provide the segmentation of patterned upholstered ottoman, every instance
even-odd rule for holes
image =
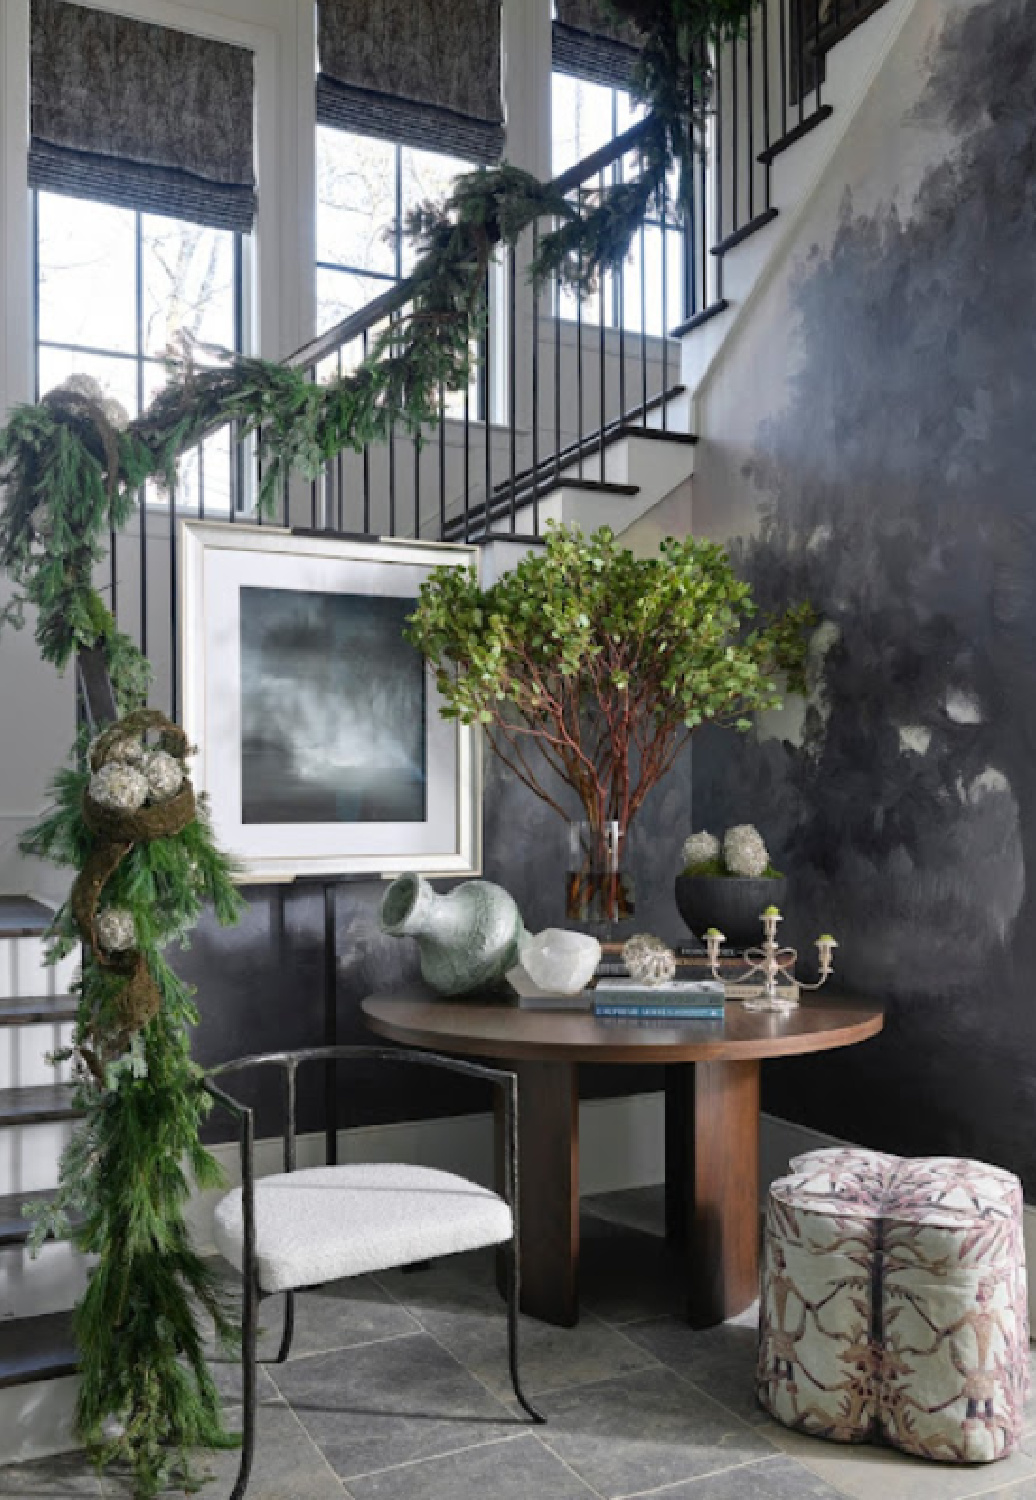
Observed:
[[[781,1424],[839,1442],[879,1441],[919,1456],[955,1462],[984,1462],[1006,1456],[1018,1443],[1028,1382],[1028,1326],[1020,1183],[1011,1173],[978,1162],[951,1158],[907,1159],[848,1147],[814,1152],[792,1160],[791,1174],[773,1183],[768,1199],[761,1290],[758,1395],[762,1404]]]

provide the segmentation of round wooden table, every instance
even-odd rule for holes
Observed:
[[[571,1327],[578,1319],[578,1063],[662,1064],[665,1069],[667,1234],[686,1248],[689,1322],[708,1328],[743,1310],[757,1296],[760,1064],[765,1059],[829,1050],[865,1041],[883,1028],[882,1008],[845,997],[804,997],[798,1009],[784,1014],[747,1011],[739,1001],[729,1001],[723,1021],[687,1021],[670,1025],[601,1020],[586,1012],[542,1012],[503,1003],[437,999],[416,988],[369,996],[361,1005],[367,1024],[377,1034],[409,1046],[499,1060],[518,1072],[523,1310],[547,1322]]]

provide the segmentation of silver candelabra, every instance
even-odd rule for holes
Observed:
[[[725,939],[724,934],[714,927],[705,933],[707,955],[713,977],[726,983],[726,993],[729,998],[740,999],[748,1010],[786,1012],[798,1007],[800,990],[818,990],[833,972],[833,954],[838,942],[829,934],[823,934],[816,941],[819,959],[819,980],[808,985],[795,977],[795,970],[798,954],[796,948],[781,946],[777,940],[777,926],[783,920],[777,907],[771,905],[759,915],[765,936],[761,946],[746,949],[741,957],[746,967],[728,983],[720,971],[721,947]]]

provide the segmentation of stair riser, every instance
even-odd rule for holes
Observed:
[[[69,1310],[82,1295],[86,1285],[88,1261],[68,1243],[50,1243],[43,1246],[38,1256],[34,1260],[26,1247],[13,1247],[0,1250],[0,1343],[3,1337],[2,1320],[15,1317],[25,1318]]]
[[[79,1445],[73,1434],[74,1409],[79,1382],[75,1376],[0,1390],[0,1463],[24,1462],[76,1449]]]
[[[0,1028],[0,1089],[42,1085],[68,1080],[70,1066],[66,1063],[57,1067],[47,1062],[47,1056],[68,1043],[72,1034],[72,1023],[36,1023],[23,1026]]]
[[[78,959],[73,955],[50,967],[44,965],[45,945],[41,938],[20,938],[0,941],[0,999],[22,996],[68,993],[79,971]]]
[[[4,1195],[53,1188],[57,1182],[59,1158],[74,1128],[74,1121],[58,1121],[11,1127],[0,1131],[0,1194]]]

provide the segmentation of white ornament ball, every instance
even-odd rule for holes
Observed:
[[[661,985],[674,979],[676,971],[676,955],[662,940],[651,934],[636,934],[623,944],[622,955],[630,976],[634,981],[648,986]]]
[[[683,845],[682,850],[683,868],[692,871],[720,858],[721,842],[715,835],[705,831],[690,834]]]
[[[104,756],[104,762],[122,762],[137,766],[141,765],[146,757],[146,751],[139,740],[127,734],[108,743]]]
[[[736,876],[754,878],[762,876],[769,864],[769,854],[762,838],[755,826],[746,824],[732,827],[725,834],[723,844],[723,857],[729,873]]]
[[[89,784],[89,794],[93,801],[111,811],[129,813],[142,808],[147,800],[149,788],[148,781],[141,771],[126,762],[108,762],[92,775]]]
[[[157,802],[164,801],[174,796],[182,788],[184,777],[183,767],[177,758],[165,751],[157,750],[149,755],[143,767],[149,790],[150,800]]]
[[[124,952],[133,949],[136,943],[135,923],[132,914],[127,910],[113,907],[102,910],[96,917],[95,928],[98,943],[106,952],[113,953]]]

